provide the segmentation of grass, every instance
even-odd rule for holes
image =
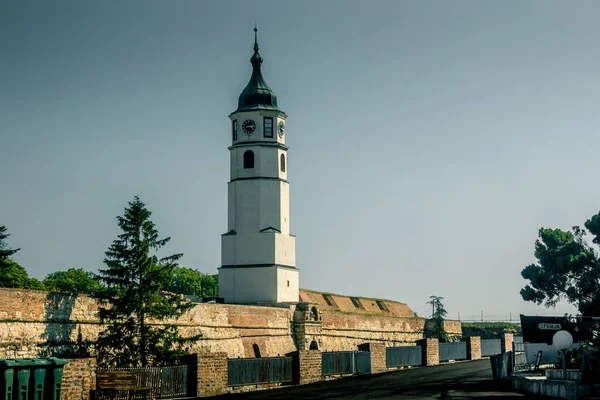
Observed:
[[[314,293],[318,294],[335,296],[342,297],[353,297],[361,299],[376,301],[383,301],[396,303],[403,304],[407,304],[398,301],[387,299],[374,298],[370,297],[360,296],[356,296],[344,294],[339,294],[328,292],[320,292],[315,290],[305,289],[301,289],[303,288],[299,289],[310,293]]]

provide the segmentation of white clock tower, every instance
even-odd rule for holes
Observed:
[[[299,271],[295,266],[295,238],[290,232],[289,193],[287,147],[285,143],[285,122],[287,115],[277,107],[277,96],[264,81],[261,71],[262,58],[259,54],[255,28],[254,54],[251,58],[253,72],[249,82],[239,97],[238,107],[230,116],[232,145],[228,148],[230,152],[230,180],[228,184],[228,232],[222,235],[222,265],[219,269],[219,297],[230,303],[299,302]]]

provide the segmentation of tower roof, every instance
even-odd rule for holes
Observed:
[[[238,105],[236,112],[240,111],[259,110],[274,110],[281,111],[277,105],[277,97],[267,84],[264,79],[261,72],[261,65],[263,60],[259,53],[259,49],[257,41],[257,29],[255,26],[254,30],[255,34],[254,53],[250,60],[253,67],[252,75],[247,85],[239,96]]]

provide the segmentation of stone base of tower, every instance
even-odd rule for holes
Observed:
[[[223,298],[226,303],[293,303],[299,302],[299,270],[295,268],[277,265],[251,265],[249,266],[224,266],[219,268],[219,297]]]

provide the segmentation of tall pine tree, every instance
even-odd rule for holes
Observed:
[[[5,239],[11,234],[6,233],[6,227],[4,226],[0,226],[0,260],[6,260],[10,258],[9,257],[21,249],[10,249],[5,241]]]
[[[100,334],[96,344],[98,362],[103,366],[126,367],[140,367],[164,365],[176,362],[178,357],[185,354],[185,345],[197,340],[199,336],[184,338],[180,335],[175,325],[168,323],[193,307],[194,303],[184,302],[180,296],[164,292],[173,279],[173,273],[182,254],[176,254],[158,259],[156,252],[170,241],[170,237],[160,239],[154,224],[150,219],[151,213],[140,199],[136,196],[126,209],[124,216],[117,216],[118,224],[122,231],[106,252],[104,262],[108,268],[99,271],[98,278],[107,286],[107,290],[93,294],[99,302],[99,316],[102,324],[106,324],[106,329]]]

